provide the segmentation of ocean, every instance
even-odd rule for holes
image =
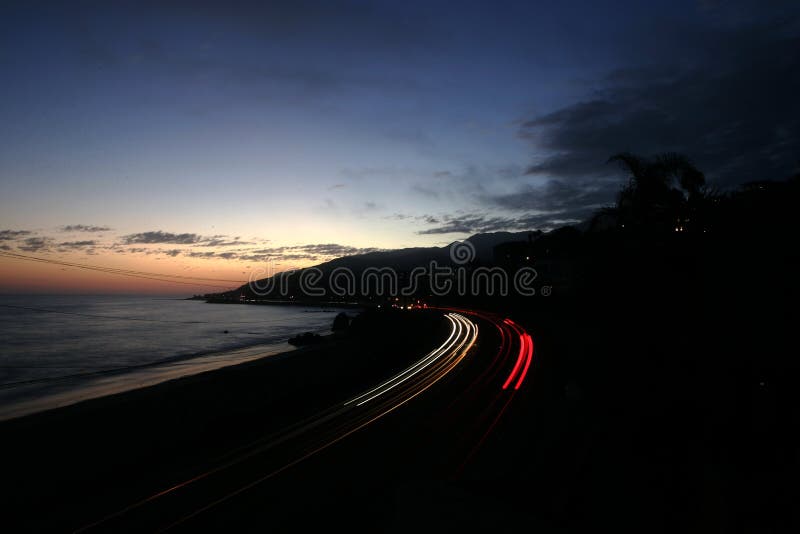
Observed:
[[[353,315],[354,310],[298,306],[209,304],[202,301],[157,297],[98,296],[0,296],[0,421],[84,400],[150,385],[167,380],[292,350],[287,340],[294,335],[308,331],[324,334],[329,332],[335,316],[341,310]]]

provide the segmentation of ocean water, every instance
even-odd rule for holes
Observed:
[[[96,397],[154,384],[166,380],[238,363],[291,350],[288,338],[305,331],[328,333],[336,314],[341,311],[353,314],[353,310],[292,306],[271,306],[210,304],[200,301],[151,297],[97,296],[0,296],[0,420],[11,418]]]

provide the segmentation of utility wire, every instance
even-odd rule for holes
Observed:
[[[230,289],[229,286],[223,286],[214,284],[202,283],[207,281],[228,282],[243,284],[247,282],[240,280],[236,280],[198,277],[182,275],[172,275],[109,267],[88,265],[41,257],[27,255],[6,251],[0,251],[0,257],[6,257],[10,259],[14,259],[83,269],[106,273],[171,283],[190,285],[198,285],[226,289]]]

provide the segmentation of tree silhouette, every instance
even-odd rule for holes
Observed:
[[[697,217],[702,209],[706,195],[705,176],[685,156],[674,153],[664,153],[651,158],[647,158],[627,153],[620,153],[609,158],[608,162],[618,163],[629,175],[629,182],[620,192],[617,200],[616,213],[619,225],[650,230],[685,232],[698,227]]]

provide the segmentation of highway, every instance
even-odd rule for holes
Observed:
[[[459,310],[442,310],[449,325],[449,335],[439,346],[402,371],[355,396],[280,431],[231,451],[222,461],[182,482],[155,492],[121,509],[112,512],[80,527],[74,532],[115,531],[167,531],[181,527],[226,502],[232,500],[361,430],[370,426],[408,403],[448,377],[463,361],[476,353],[475,347],[479,334],[479,322],[488,320],[506,336],[487,370],[487,375],[472,385],[477,390],[489,379],[495,378],[503,366],[508,366],[513,341],[512,334],[524,339],[523,331],[513,323],[501,321],[492,316]],[[510,388],[518,389],[524,380],[530,361],[527,345],[521,346],[511,374],[508,378]],[[508,387],[496,387],[500,395]]]
[[[159,490],[125,507],[108,513],[82,525],[74,532],[140,531],[161,532],[185,528],[216,509],[322,452],[357,432],[368,428],[449,377],[465,360],[480,356],[469,368],[481,371],[464,374],[454,394],[443,401],[445,408],[432,415],[443,432],[464,436],[447,456],[458,461],[444,469],[457,476],[475,456],[497,426],[529,373],[533,354],[533,340],[519,324],[495,314],[443,307],[441,311],[449,325],[449,334],[439,346],[399,373],[348,399],[286,428],[231,451],[214,465],[177,484]],[[485,345],[480,351],[476,347],[481,327],[495,330],[491,335],[480,335]]]

